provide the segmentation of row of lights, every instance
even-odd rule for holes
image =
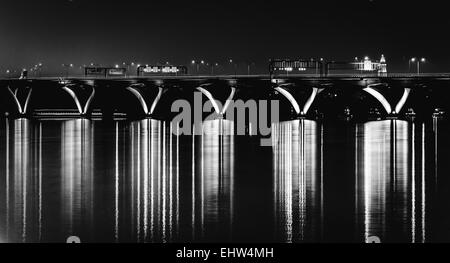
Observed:
[[[417,75],[421,74],[420,73],[420,63],[425,63],[426,61],[426,59],[422,57],[422,58],[419,59],[419,58],[414,57],[409,60],[409,68],[411,67],[410,63],[417,63]]]
[[[214,63],[210,63],[206,62],[203,60],[192,60],[191,63],[191,65],[196,66],[197,70],[197,73],[199,73],[199,66],[202,65],[211,66],[211,74],[214,74],[214,67],[219,67],[220,65],[220,64],[216,62]],[[234,66],[234,73],[236,76],[236,74],[238,63],[234,62],[233,59],[228,59],[228,61],[229,65]],[[250,68],[256,64],[253,62],[248,62],[247,65],[247,74],[250,75]]]
[[[409,60],[409,68],[411,65],[411,63],[416,63],[417,61],[417,74],[420,74],[420,63],[425,63],[426,59],[422,57],[421,59],[414,57]],[[197,74],[199,70],[199,65],[207,65],[207,66],[211,65],[203,60],[196,61],[198,60],[192,60],[191,63],[193,65],[197,65]],[[124,62],[123,61],[122,66],[126,67],[133,66],[140,67],[141,65],[133,62],[129,63]],[[31,70],[32,71],[38,71],[42,69],[43,64],[41,63],[36,64]],[[63,67],[68,69],[74,67],[74,64],[70,63],[71,64],[62,64]],[[212,72],[214,70],[213,67],[218,67],[219,63],[216,62],[211,64],[212,68]],[[100,65],[92,62],[89,66],[98,66]],[[233,65],[233,60],[229,58],[228,62]],[[5,74],[10,74],[11,70],[7,69]],[[369,56],[365,56],[363,60],[369,60]],[[117,64],[116,63],[115,68],[119,68],[120,66],[121,65]],[[250,67],[250,65],[254,65],[256,63],[250,63],[249,62],[248,67]],[[166,61],[165,65],[170,65],[170,63]],[[359,58],[355,57],[355,61],[359,60],[357,59]],[[319,60],[323,61],[323,57]],[[235,66],[236,68],[236,64],[234,64]],[[87,65],[83,65],[84,67]]]

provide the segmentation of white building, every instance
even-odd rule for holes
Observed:
[[[384,55],[381,55],[381,57],[379,61],[373,61],[368,57],[367,56],[361,61],[356,61],[352,63],[355,67],[355,69],[361,72],[362,73],[377,72],[379,76],[383,76],[387,74],[387,64]]]

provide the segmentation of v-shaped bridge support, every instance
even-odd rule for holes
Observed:
[[[17,88],[13,91],[8,85],[8,90],[9,92],[12,96],[15,102],[18,109],[19,114],[26,114],[29,102],[32,92],[32,88],[30,88],[29,87],[28,92],[24,103],[22,107],[22,104],[20,102],[17,94],[19,89]]]
[[[231,87],[231,91],[229,96],[226,101],[223,107],[219,106],[219,105],[211,93],[206,89],[202,87],[198,87],[197,90],[198,90],[207,97],[212,104],[213,107],[217,115],[222,116],[225,114],[231,103],[234,97],[236,92],[236,88],[235,87]]]
[[[131,86],[127,87],[127,91],[128,90],[137,98],[141,105],[143,110],[144,111],[146,115],[152,115],[156,107],[162,96],[164,90],[162,87],[158,87],[158,93],[154,100],[149,108],[147,103],[144,97],[138,88],[144,86],[142,85],[139,86]]]
[[[396,105],[394,109],[393,110],[391,105],[388,101],[380,92],[375,89],[373,85],[369,85],[368,87],[363,89],[363,90],[367,92],[377,99],[382,105],[388,114],[397,114],[401,111],[407,100],[409,96],[411,89],[409,88],[405,88],[403,94],[401,98]]]
[[[314,86],[311,94],[303,106],[303,108],[301,108],[294,96],[286,89],[280,86],[279,86],[274,89],[276,90],[286,98],[291,104],[295,111],[297,115],[306,115],[314,101],[316,97],[323,89],[320,89],[315,87]]]
[[[92,87],[92,91],[86,102],[83,107],[78,97],[75,92],[72,88],[75,85],[67,85],[62,87],[62,89],[66,91],[73,99],[80,114],[84,115],[86,114],[93,99],[95,95],[95,89],[96,88]]]

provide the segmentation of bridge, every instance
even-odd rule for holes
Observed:
[[[441,114],[450,107],[448,96],[450,88],[450,74],[423,74],[419,76],[408,74],[390,74],[382,77],[359,75],[329,75],[325,77],[319,77],[315,75],[259,75],[177,76],[165,76],[114,78],[46,78],[24,79],[0,79],[1,106],[0,112],[12,117],[44,118],[57,117],[114,118],[150,118],[171,119],[174,115],[170,108],[174,101],[181,99],[193,102],[195,92],[201,93],[205,101],[212,101],[213,109],[219,116],[223,115],[229,101],[240,100],[279,100],[281,118],[289,119],[302,118],[359,119],[404,118],[413,116],[417,118],[427,118]]]

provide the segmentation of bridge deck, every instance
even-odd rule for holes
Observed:
[[[326,76],[320,76],[316,74],[281,74],[273,75],[265,74],[243,75],[184,75],[180,76],[166,75],[142,76],[111,77],[76,76],[63,77],[59,76],[45,77],[30,77],[26,80],[51,80],[58,81],[62,79],[73,80],[79,79],[80,80],[159,80],[169,79],[188,80],[196,80],[219,79],[229,80],[232,79],[256,79],[265,80],[273,78],[276,79],[314,79],[319,80],[360,79],[362,78],[367,79],[450,79],[450,73],[423,73],[419,74],[403,73],[390,73],[385,76],[381,76],[361,74],[354,75],[344,74],[330,74]],[[17,78],[2,78],[1,80],[20,80]]]

